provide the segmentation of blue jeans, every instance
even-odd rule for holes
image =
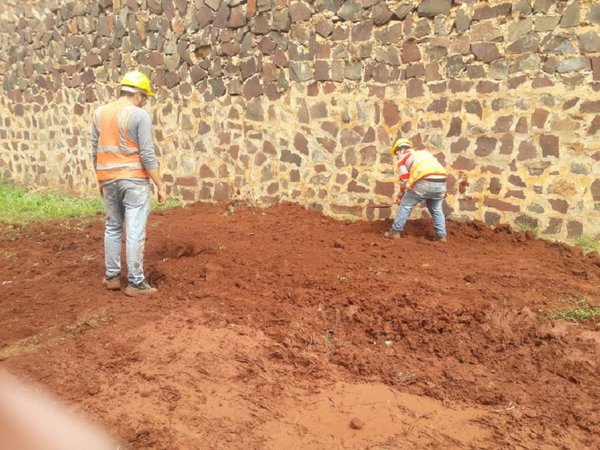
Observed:
[[[392,225],[392,229],[396,231],[402,232],[412,211],[421,201],[425,201],[428,209],[432,217],[436,237],[440,238],[446,236],[446,226],[442,206],[446,190],[446,182],[433,182],[425,180],[420,180],[410,189],[406,191],[397,210],[395,219]]]
[[[128,283],[133,284],[138,284],[144,281],[143,261],[147,219],[150,211],[150,187],[147,181],[134,181],[126,179],[113,181],[103,186],[103,193],[106,215],[104,247],[105,247],[105,261],[106,277],[113,277],[119,275],[121,271],[121,246],[123,234],[123,227],[124,221],[126,226],[126,259],[128,270]]]

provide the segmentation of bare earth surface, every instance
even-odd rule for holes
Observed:
[[[0,368],[45,387],[114,435],[127,448],[184,449],[366,449],[477,448],[596,449],[600,444],[600,332],[596,323],[573,324],[548,320],[549,310],[569,307],[572,300],[586,297],[591,305],[600,306],[600,263],[597,256],[584,256],[579,249],[535,239],[503,228],[494,231],[480,224],[449,224],[449,241],[445,244],[432,241],[432,224],[424,219],[408,223],[408,236],[396,242],[383,239],[387,222],[346,224],[296,206],[282,205],[261,211],[241,206],[229,214],[222,205],[197,205],[151,215],[146,250],[147,275],[160,289],[152,299],[129,299],[120,292],[107,292],[100,283],[103,267],[101,216],[89,222],[35,224],[25,228],[2,227],[0,241]]]

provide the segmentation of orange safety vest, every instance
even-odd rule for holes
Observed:
[[[97,151],[96,175],[99,182],[110,180],[129,178],[150,178],[143,166],[139,150],[139,145],[130,138],[127,132],[127,125],[132,111],[135,106],[130,104],[127,100],[118,100],[102,107],[97,110],[94,118],[96,126],[99,131],[99,137]]]
[[[432,154],[426,151],[420,150],[413,151],[414,160],[409,172],[409,176],[406,187],[410,190],[417,181],[427,177],[436,176],[445,177],[447,174],[446,170]]]

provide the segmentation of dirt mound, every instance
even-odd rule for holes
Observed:
[[[68,227],[58,223],[38,224],[3,235],[0,254],[0,366],[40,382],[113,431],[117,438],[132,448],[493,448],[504,447],[595,448],[600,439],[598,377],[599,329],[593,320],[582,325],[549,320],[550,311],[572,306],[575,300],[600,305],[600,271],[596,255],[584,255],[579,248],[540,240],[503,226],[492,229],[479,222],[448,224],[448,243],[434,242],[431,222],[424,219],[408,222],[407,236],[395,242],[383,239],[387,222],[342,223],[289,204],[261,210],[239,206],[225,214],[222,206],[196,205],[153,215],[149,223],[146,262],[148,279],[160,288],[154,299],[134,300],[102,289],[102,225],[99,221]]]

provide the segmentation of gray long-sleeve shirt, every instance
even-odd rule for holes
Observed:
[[[132,108],[127,124],[126,131],[129,138],[139,146],[140,155],[144,169],[154,169],[158,167],[158,163],[153,144],[151,119],[149,113],[143,109],[134,105],[128,105],[127,108]],[[100,122],[100,118],[104,105],[96,109],[92,123],[91,130],[91,138],[94,168],[96,169],[97,165],[97,153],[100,131],[97,126]]]

